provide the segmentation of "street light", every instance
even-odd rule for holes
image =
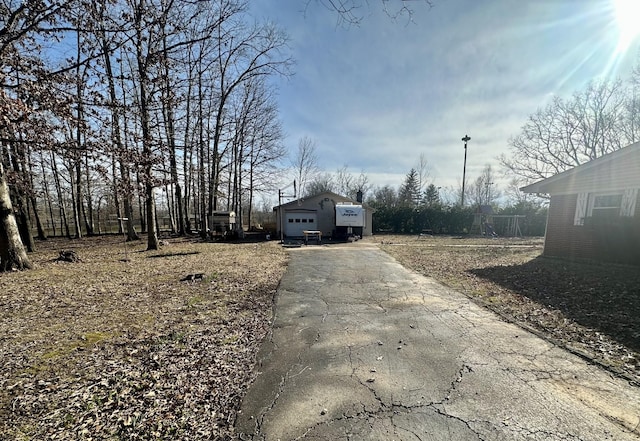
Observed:
[[[467,143],[471,138],[467,135],[461,139],[464,143],[464,148],[465,152],[464,155],[463,176],[462,189],[461,202],[461,206],[464,207],[465,184],[466,174],[466,169],[467,147]]]

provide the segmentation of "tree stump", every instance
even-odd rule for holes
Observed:
[[[56,261],[61,262],[67,262],[74,263],[81,262],[80,258],[75,251],[71,250],[63,250],[59,252],[59,255]]]

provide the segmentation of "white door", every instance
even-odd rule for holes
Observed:
[[[284,235],[288,237],[303,237],[303,230],[317,230],[317,213],[313,212],[285,212],[285,216]]]

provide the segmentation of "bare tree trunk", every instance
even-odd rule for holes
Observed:
[[[29,198],[30,205],[33,213],[36,224],[38,235],[38,240],[46,240],[47,236],[42,224],[37,207],[37,200],[35,194],[34,176],[33,169],[33,164],[31,160],[31,154],[28,152],[25,153],[24,163],[27,167],[26,171],[30,186],[31,190]]]
[[[125,154],[129,149],[127,140],[128,130],[128,119],[126,111],[123,109],[122,116],[123,121],[124,141],[118,121],[114,124],[116,140],[119,150],[120,159],[119,163],[122,185],[124,192],[123,205],[127,228],[127,241],[132,241],[140,239],[135,229],[133,213],[133,190],[131,182],[131,176],[128,161]],[[110,94],[112,102],[116,102],[115,84]],[[124,95],[124,76],[121,76],[121,87]],[[144,221],[141,219],[142,227],[142,231],[144,231]],[[126,98],[123,94],[123,104],[126,104]],[[118,113],[113,116],[117,118],[120,114]],[[105,61],[106,65],[111,66],[110,63]],[[115,105],[113,110],[118,111]]]
[[[117,167],[116,163],[117,161],[115,155],[113,155],[111,161],[111,174],[113,183],[112,188],[114,199],[114,203],[116,210],[116,214],[118,221],[118,233],[122,235],[124,231],[122,219],[123,217],[121,209],[119,192],[118,189]],[[98,222],[99,225],[99,219]]]
[[[86,184],[86,210],[83,203],[83,211],[86,229],[88,235],[91,236],[95,234],[94,227],[94,212],[92,198],[92,187],[91,183],[89,165],[88,155],[89,154],[85,153],[85,162]]]
[[[82,189],[80,184],[77,182],[81,181],[81,174],[80,165],[75,160],[69,169],[70,170],[72,194],[72,199],[74,222],[76,234],[76,238],[82,238],[82,231],[80,222],[80,218],[82,210],[81,193]]]
[[[254,147],[253,145],[256,140],[252,140],[252,145],[250,153],[249,172],[249,187],[248,208],[249,212],[247,214],[247,224],[250,229],[252,224],[253,219],[252,218],[253,205],[254,191]]]
[[[76,229],[76,237],[81,239],[82,235],[80,217],[83,213],[82,192],[82,182],[81,159],[80,153],[82,150],[82,121],[83,117],[82,92],[82,85],[79,61],[81,57],[80,51],[81,51],[80,31],[78,30],[76,34],[77,40],[77,60],[78,64],[76,70],[76,93],[77,107],[76,138],[76,150],[73,154],[73,170],[72,175],[75,171],[75,185],[72,183],[76,190],[72,192],[74,203],[74,214]]]
[[[26,190],[26,186],[28,181],[26,168],[24,147],[20,141],[14,144],[10,152],[6,152],[9,158],[7,165],[12,167],[14,172],[21,178],[21,185],[17,185],[10,189],[10,197],[13,196],[14,206],[13,205],[14,213],[23,244],[29,253],[35,251],[35,243],[31,231],[29,219],[29,214],[28,199],[26,192],[33,189]],[[22,141],[21,135],[19,140]]]
[[[14,192],[17,203],[14,207],[14,213],[22,243],[26,248],[28,252],[35,252],[35,244],[31,232],[28,214],[28,204],[27,200],[24,196]]]
[[[22,242],[14,214],[2,161],[0,161],[0,271],[10,271],[15,269],[20,270],[29,269],[33,267],[29,259],[25,248]]]
[[[140,0],[137,5],[135,12],[136,38],[136,47],[137,69],[139,77],[139,93],[140,117],[142,136],[144,183],[147,226],[147,250],[155,250],[159,249],[159,242],[157,234],[156,225],[154,190],[153,184],[151,139],[148,101],[148,58],[144,57],[142,45],[145,39],[143,35],[142,28],[146,9],[144,0]]]
[[[183,164],[185,191],[183,208],[184,212],[180,211],[180,218],[184,218],[184,231],[189,234],[192,232],[192,228],[190,218],[190,196],[192,193],[190,190],[190,184],[192,177],[192,171],[191,164],[193,153],[192,145],[190,137],[191,127],[191,100],[192,82],[189,80],[186,98],[186,113],[185,118],[184,141]],[[191,55],[191,51],[188,55],[189,69],[189,77],[190,79],[192,74]]]
[[[57,164],[55,156],[53,152],[51,152],[51,159],[52,169],[57,195],[61,221],[67,238],[71,238],[71,235],[65,207],[62,189],[60,181],[60,176],[58,172]]]
[[[202,66],[199,70],[198,95],[199,131],[199,136],[198,140],[199,146],[199,168],[198,172],[199,194],[200,205],[199,203],[200,219],[200,234],[203,238],[206,234],[207,226],[207,202],[206,181],[205,176],[207,175],[206,170],[205,154],[204,123],[204,117],[203,104],[204,96],[203,91]]]
[[[49,187],[45,171],[44,162],[44,158],[42,152],[40,152],[40,163],[42,171],[42,175],[44,191],[49,214],[52,227],[52,231],[54,238],[56,235],[56,230],[54,217],[53,212],[53,207]]]
[[[141,232],[147,232],[146,213],[146,208],[144,200],[142,195],[139,190],[137,194],[139,216],[140,222]],[[136,180],[138,188],[142,187],[142,184],[139,171],[136,170]]]
[[[165,85],[163,91],[165,95],[164,99],[162,100],[165,111],[165,122],[167,133],[166,135],[169,149],[170,175],[172,184],[175,188],[177,207],[176,209],[177,213],[178,233],[184,236],[184,224],[182,216],[182,188],[179,180],[176,156],[176,136],[174,124],[174,115],[173,108],[174,104],[171,92],[170,74],[168,64],[169,56],[167,52],[166,39],[166,35],[163,40]],[[171,206],[169,211],[171,219],[172,230],[175,230]],[[169,195],[169,191],[167,191],[167,197],[170,201]]]

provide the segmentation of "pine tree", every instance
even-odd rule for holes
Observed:
[[[419,204],[420,198],[420,190],[419,177],[417,172],[413,167],[406,176],[404,182],[401,187],[399,191],[399,201],[401,205],[409,206],[413,207]]]
[[[441,202],[438,187],[433,184],[429,184],[425,192],[423,202],[426,206],[431,207],[436,207],[441,205]]]

